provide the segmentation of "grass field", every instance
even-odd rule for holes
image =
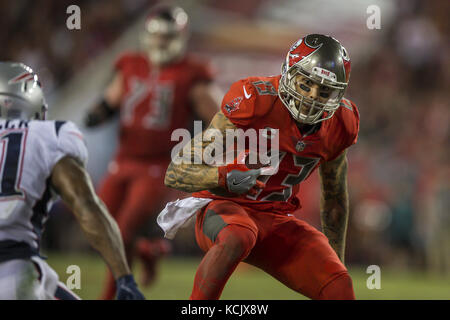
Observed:
[[[436,276],[412,272],[389,270],[381,269],[381,289],[369,290],[366,286],[367,279],[370,275],[365,273],[365,268],[359,267],[348,268],[354,283],[356,298],[369,300],[378,299],[399,299],[404,300],[427,299],[450,300],[450,279]],[[241,264],[233,275],[225,288],[221,299],[227,300],[231,299],[246,300],[293,300],[306,298],[287,288],[267,274],[258,269],[246,264]],[[153,286],[149,288],[142,288],[147,299],[164,300],[176,300],[187,299],[190,294],[196,269],[200,259],[194,258],[168,258],[161,261],[159,268],[159,277]],[[79,265],[81,272],[81,289],[74,291],[83,299],[97,299],[100,293],[104,279],[105,267],[100,257],[90,254],[64,254],[48,253],[48,262],[58,273],[61,281],[66,282],[70,274],[66,273],[67,267],[71,265]],[[140,265],[137,265],[135,271],[137,281],[139,281]]]

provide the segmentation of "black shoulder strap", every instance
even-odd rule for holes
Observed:
[[[57,137],[59,135],[59,131],[62,126],[67,122],[65,121],[55,121],[55,129]]]

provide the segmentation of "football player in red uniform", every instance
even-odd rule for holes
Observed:
[[[344,264],[345,240],[348,216],[347,163],[346,149],[356,142],[359,128],[359,116],[356,106],[343,96],[349,82],[350,60],[345,48],[333,37],[317,34],[312,34],[298,40],[290,49],[283,64],[281,75],[268,77],[252,77],[235,82],[224,97],[221,110],[214,117],[209,128],[217,129],[226,137],[226,129],[279,129],[279,164],[277,174],[264,175],[263,170],[243,164],[227,164],[216,167],[205,164],[171,163],[166,173],[165,182],[167,186],[193,193],[193,197],[213,200],[196,212],[196,239],[198,244],[206,253],[199,266],[195,278],[191,299],[218,299],[229,277],[242,260],[265,271],[290,288],[312,299],[355,299],[352,281]],[[321,183],[321,217],[323,233],[291,215],[300,205],[297,195],[301,184],[318,167]],[[217,141],[196,142],[201,151]],[[182,151],[196,157],[195,149],[186,148]],[[219,141],[222,146],[226,141]]]
[[[118,112],[120,113],[119,147],[113,160],[108,167],[108,172],[101,185],[99,194],[120,227],[130,264],[135,249],[144,262],[146,275],[145,284],[149,284],[154,278],[155,259],[167,250],[167,242],[160,241],[136,240],[135,235],[139,227],[160,210],[159,206],[171,190],[164,186],[164,173],[170,161],[171,150],[175,143],[171,141],[172,131],[177,128],[188,128],[192,125],[193,113],[208,124],[219,108],[218,91],[212,82],[213,78],[209,67],[205,62],[186,53],[186,48],[188,37],[188,16],[182,8],[171,6],[157,6],[151,12],[145,22],[145,31],[142,38],[146,51],[125,53],[115,62],[115,75],[106,89],[102,101],[87,114],[86,125],[92,127],[103,122]],[[112,299],[115,291],[113,279],[110,275],[102,299]]]

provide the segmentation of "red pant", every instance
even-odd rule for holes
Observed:
[[[134,242],[136,234],[145,224],[151,218],[155,216],[161,211],[166,202],[171,201],[177,196],[181,197],[180,193],[168,188],[164,184],[164,176],[168,164],[167,160],[161,161],[144,162],[128,161],[122,160],[118,162],[113,162],[109,165],[108,172],[100,188],[99,195],[116,221],[121,232],[128,261],[131,266],[133,256]],[[108,272],[107,280],[102,294],[101,299],[113,299],[115,295],[115,283],[111,273]]]
[[[196,227],[196,240],[202,250],[207,251],[212,247],[219,232],[228,225],[238,225],[252,231],[256,237],[256,243],[247,257],[244,261],[257,267],[268,273],[290,288],[312,299],[318,299],[322,291],[330,282],[347,273],[347,270],[329,244],[327,238],[318,230],[293,216],[283,215],[266,212],[256,211],[247,207],[243,207],[234,202],[225,200],[215,200],[210,203],[197,214]]]
[[[143,225],[148,219],[158,214],[173,193],[170,189],[164,186],[164,179],[165,171],[168,165],[167,161],[142,162],[128,161],[123,160],[119,162],[112,162],[109,166],[107,175],[103,181],[99,191],[99,195],[118,224],[121,231],[125,246],[128,246],[133,240],[135,234]]]

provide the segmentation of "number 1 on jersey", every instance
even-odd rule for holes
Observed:
[[[24,192],[19,189],[20,180],[22,171],[23,153],[22,147],[26,138],[27,131],[14,131],[5,134],[0,137],[0,149],[1,147],[0,166],[1,170],[0,173],[1,181],[0,186],[1,190],[0,193],[0,201],[7,197],[24,197]]]

